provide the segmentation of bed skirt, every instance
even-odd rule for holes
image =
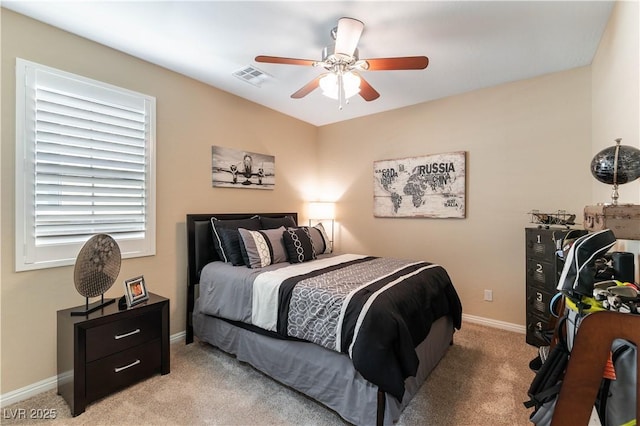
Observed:
[[[354,368],[348,356],[308,342],[276,339],[235,326],[223,320],[200,313],[196,301],[196,307],[193,317],[194,333],[199,339],[235,356],[239,360],[249,364],[276,380],[314,399],[336,412],[348,422],[358,425],[375,425],[376,421],[378,388],[363,378]],[[416,348],[420,361],[417,376],[408,378],[405,382],[405,393],[401,403],[393,397],[386,395],[384,425],[391,425],[398,420],[403,409],[417,392],[420,386],[446,352],[453,339],[453,324],[451,318],[447,316],[435,321],[428,336]]]

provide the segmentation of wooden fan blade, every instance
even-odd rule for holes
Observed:
[[[428,66],[429,61],[427,57],[423,56],[415,56],[411,57],[403,57],[385,58],[365,59],[368,65],[366,69],[370,71],[387,70],[401,70],[424,69]]]
[[[344,17],[339,19],[337,29],[335,44],[335,53],[351,57],[354,53],[364,28],[364,25],[361,21],[351,18]]]
[[[372,101],[380,97],[380,95],[361,75],[357,74],[360,79],[360,90],[359,94],[366,102]]]
[[[255,61],[258,62],[270,63],[279,64],[297,65],[308,66],[313,66],[317,61],[305,59],[291,58],[278,57],[272,56],[267,56],[261,55],[255,57]]]
[[[318,87],[319,87],[319,80],[327,73],[325,73],[318,76],[300,89],[291,95],[291,98],[298,99],[302,98],[310,93]]]

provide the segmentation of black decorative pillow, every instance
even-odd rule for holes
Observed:
[[[262,225],[262,229],[275,229],[283,226],[286,228],[292,227],[296,227],[298,225],[295,221],[292,216],[286,216],[277,218],[260,216],[260,220]]]
[[[304,226],[293,228],[294,229],[307,229],[313,244],[316,255],[321,254],[332,253],[332,244],[326,232],[322,223],[318,223],[318,224],[312,227]]]
[[[283,239],[284,227],[274,229],[254,231],[241,228],[238,229],[241,241],[241,249],[245,264],[251,268],[260,268],[273,264],[287,261],[287,254]]]
[[[300,263],[311,260],[316,259],[316,255],[308,228],[289,228],[283,232],[283,239],[287,251],[288,257],[290,263]]]
[[[245,264],[244,260],[242,256],[240,235],[238,229],[232,228],[219,228],[217,232],[221,241],[221,249],[222,255],[221,259],[228,263],[230,263],[235,266],[240,266]]]
[[[231,220],[220,220],[214,217],[211,218],[211,221],[213,233],[214,247],[220,259],[225,262],[238,266],[244,264],[240,247],[240,236],[238,230],[239,227],[251,230],[257,230],[261,228],[259,217],[255,216],[247,219]]]

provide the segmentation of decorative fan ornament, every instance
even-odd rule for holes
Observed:
[[[86,310],[81,312],[72,314],[82,315],[87,314],[108,304],[113,303],[114,299],[104,302],[104,294],[113,284],[117,278],[121,267],[121,252],[119,247],[115,240],[110,236],[106,234],[97,234],[90,238],[82,247],[77,257],[74,270],[74,283],[77,290],[80,294],[86,298]],[[89,308],[88,299],[96,296],[101,296],[101,301],[91,309]]]
[[[616,145],[606,148],[594,156],[591,163],[591,174],[599,181],[606,184],[613,185],[612,200],[612,204],[616,205],[619,196],[618,191],[618,186],[635,180],[640,178],[640,150],[634,147],[620,144],[621,138],[615,139]]]
[[[260,55],[255,58],[255,62],[322,67],[328,72],[320,75],[291,95],[292,98],[298,99],[307,95],[320,86],[325,96],[339,100],[339,108],[342,109],[343,102],[348,102],[348,97],[358,94],[366,101],[373,101],[381,95],[361,76],[360,71],[403,70],[414,70],[425,69],[430,61],[424,56],[359,59],[358,43],[364,29],[364,24],[360,21],[353,18],[344,17],[339,19],[338,24],[330,33],[335,43],[324,48],[321,61]]]

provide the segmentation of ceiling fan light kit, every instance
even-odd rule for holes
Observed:
[[[326,74],[320,79],[319,84],[324,95],[332,99],[339,100],[341,94],[343,94],[345,100],[347,100],[360,92],[360,78],[351,72],[348,72],[343,74],[329,73]]]
[[[377,99],[380,95],[357,71],[403,70],[412,70],[425,69],[428,65],[428,58],[424,56],[400,57],[368,59],[360,60],[357,46],[364,29],[364,24],[360,21],[353,18],[344,17],[339,19],[337,27],[331,30],[331,34],[336,43],[323,48],[321,61],[260,55],[255,58],[256,62],[322,67],[327,71],[313,80],[291,95],[295,99],[299,99],[310,93],[318,87],[322,89],[323,95],[339,101],[339,109],[342,109],[343,102],[348,103],[349,98],[358,94],[367,102]]]

